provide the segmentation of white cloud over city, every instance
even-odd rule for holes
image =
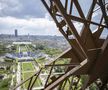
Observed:
[[[5,35],[8,31],[8,34],[14,33],[14,29],[18,29],[18,32],[20,35],[25,34],[27,35],[28,33],[34,35],[60,35],[59,31],[58,31],[54,22],[55,21],[51,21],[47,18],[36,18],[22,19],[23,18],[19,19],[14,17],[3,17],[1,18],[0,16],[0,26],[1,28],[0,33],[5,33]]]
[[[34,35],[61,35],[59,31],[58,31],[56,26],[54,22],[50,17],[48,13],[42,3],[41,0],[0,0],[0,34],[14,34],[14,30],[17,29],[18,29],[18,33],[21,35],[23,34],[27,35],[28,33]],[[84,14],[87,14],[86,10],[87,11],[89,9],[90,5],[89,4],[87,9],[83,7],[83,1],[82,3],[82,7],[86,13]],[[80,27],[81,27],[83,26],[78,23],[75,23],[76,27],[80,29]],[[90,2],[91,4],[91,1]]]
[[[30,1],[24,0],[0,0],[0,33],[3,34],[14,34],[14,30],[17,29],[18,29],[18,33],[21,35],[23,34],[27,35],[28,33],[34,35],[61,35],[57,29],[55,24],[53,20],[50,19],[49,15],[42,4],[40,0],[28,0]]]

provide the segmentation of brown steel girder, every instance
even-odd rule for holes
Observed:
[[[74,35],[76,40],[77,45],[80,49],[78,50],[83,50],[82,51],[81,53],[83,53],[88,60],[87,64],[85,65],[80,69],[75,72],[79,72],[77,71],[81,72],[78,74],[81,75],[83,71],[83,74],[87,74],[89,75],[89,79],[86,85],[83,86],[87,86],[84,89],[87,87],[88,83],[89,83],[90,86],[89,80],[90,81],[93,76],[91,74],[94,70],[95,69],[95,65],[97,62],[99,60],[99,62],[102,61],[103,58],[106,62],[104,63],[108,63],[106,58],[104,56],[105,54],[104,53],[100,54],[102,52],[101,48],[102,47],[97,45],[97,42],[101,40],[99,38],[103,30],[103,29],[108,27],[107,25],[107,23],[104,27],[102,23],[103,17],[102,15],[100,22],[99,23],[99,24],[91,21],[92,16],[93,12],[93,10],[95,6],[98,2],[99,1],[94,0],[88,13],[87,19],[86,19],[82,10],[79,4],[78,0],[71,0],[71,4],[73,3],[75,4],[78,11],[80,15],[80,18],[67,13],[67,9],[68,3],[66,3],[70,0],[65,0],[66,2],[64,8],[60,0],[52,0],[52,6],[50,7],[49,8],[52,8],[48,10],[48,5],[47,7],[44,1],[43,2],[44,4],[51,15],[56,23],[59,29],[59,30],[63,30],[64,29],[60,29],[65,25],[69,26],[68,27],[67,32],[69,29],[71,33],[72,31],[72,35]],[[82,28],[82,32],[79,36],[77,32],[77,31],[74,26],[72,20],[73,20],[84,23],[83,30]],[[93,24],[98,25],[97,31],[93,33],[91,32],[90,28],[90,24]],[[59,12],[59,15],[59,16],[63,18],[64,19],[59,25],[59,22],[57,22],[56,15],[58,15],[58,14],[55,13]],[[72,58],[71,54],[72,50],[68,52],[63,56],[62,57],[66,58],[64,57]],[[97,79],[100,77],[101,79],[101,76],[95,75],[93,75],[97,77],[96,78],[92,83]],[[100,70],[98,64],[98,67],[94,73],[96,74],[97,73],[96,71]],[[71,41],[71,46],[73,47],[72,43],[73,44],[76,46],[75,43],[74,44],[72,39]],[[54,9],[56,8],[56,12],[53,13],[53,9]],[[88,45],[84,45],[84,41],[83,43],[84,40]],[[104,72],[105,72],[103,68],[101,73]],[[68,37],[65,38],[70,42],[70,40],[68,40]],[[78,49],[78,48],[75,48],[75,49],[76,52],[78,51],[76,49]],[[65,32],[65,35],[63,34],[64,36],[68,36],[66,34]],[[76,53],[78,54],[77,55],[81,56],[81,54],[80,54]],[[100,61],[99,59],[100,57],[101,54],[101,59]],[[83,36],[86,34],[86,37]],[[101,46],[102,44],[104,45],[102,41]],[[100,4],[100,8],[102,7]],[[107,74],[104,75],[107,76]],[[70,8],[72,8],[71,6]],[[49,10],[51,10],[52,9],[52,11]],[[63,25],[62,23],[63,21]],[[54,5],[54,8],[53,7]],[[102,12],[103,14],[103,11]],[[74,56],[75,58],[75,55]],[[49,86],[50,88],[50,85]]]

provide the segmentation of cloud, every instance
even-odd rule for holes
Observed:
[[[0,0],[0,16],[5,16],[12,15],[14,13],[20,12],[21,8],[22,8],[22,4],[18,2],[20,1],[16,0]]]
[[[55,24],[52,20],[50,16],[44,7],[44,6],[41,2],[41,0],[0,0],[0,33],[14,33],[14,29],[18,29],[19,34],[29,34],[27,33],[40,35],[42,34],[43,35],[61,35],[58,31]],[[84,14],[87,14],[88,10],[90,7],[90,6],[89,4],[86,8],[82,6],[86,5],[84,4],[90,3],[90,5],[92,1],[83,0],[86,2],[84,3],[81,1],[80,0],[81,8],[84,9]],[[78,34],[81,30],[82,26],[82,24],[78,23],[74,23],[74,24],[78,31]]]
[[[44,16],[46,12],[46,10],[41,2],[41,0],[0,0],[0,16],[3,17],[9,16],[19,18],[23,18],[36,17],[34,18],[38,17],[41,18],[39,17],[44,17]]]
[[[49,17],[45,18],[35,18],[25,19],[21,19],[13,17],[9,17],[9,16],[7,17],[3,17],[1,18],[0,16],[0,33],[2,33],[9,34],[14,33],[14,29],[18,29],[18,33],[21,34],[29,34],[27,33],[34,35],[61,35],[57,29],[55,24],[54,21],[52,21],[48,19],[47,18]]]

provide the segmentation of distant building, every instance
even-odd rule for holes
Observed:
[[[15,31],[15,37],[18,37],[18,33],[16,28]]]
[[[32,44],[32,42],[13,42],[13,44]]]
[[[28,41],[30,38],[29,36],[30,36],[28,32]]]

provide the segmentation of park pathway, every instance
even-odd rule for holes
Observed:
[[[17,84],[20,84],[21,82],[21,66],[20,68],[21,64],[22,63],[18,62],[17,69],[17,73],[16,77],[17,81]],[[21,89],[20,85],[16,90],[21,90]],[[19,45],[19,54],[21,50],[20,46]]]
[[[21,82],[21,71],[20,62],[18,62],[17,71],[17,79],[16,77],[17,81],[17,84],[20,84]],[[16,90],[21,90],[21,89],[20,85]]]

